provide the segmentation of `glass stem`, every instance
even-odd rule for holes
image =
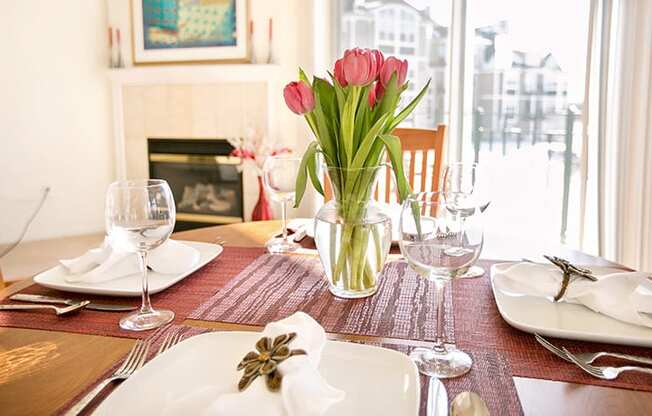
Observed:
[[[436,293],[436,306],[437,328],[435,343],[433,346],[433,351],[441,352],[445,350],[444,339],[444,327],[445,323],[444,318],[445,309],[444,296],[444,292],[447,282],[446,280],[434,278]]]
[[[288,241],[287,220],[287,202],[284,198],[281,205],[282,217],[282,229],[283,239],[286,243]]]
[[[151,313],[153,311],[150,300],[148,285],[148,251],[138,251],[139,263],[142,276],[142,304],[140,310],[141,314],[147,313]]]

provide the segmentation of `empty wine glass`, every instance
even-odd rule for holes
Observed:
[[[467,267],[478,257],[483,245],[483,235],[482,214],[479,208],[472,209],[468,207],[464,213],[449,203],[440,192],[430,192],[410,195],[403,204],[399,221],[400,237],[399,243],[402,255],[406,258],[411,268],[424,278],[434,282],[436,287],[437,334],[434,346],[430,349],[426,348],[416,348],[409,355],[423,374],[440,378],[458,377],[470,370],[472,361],[469,355],[455,347],[444,343],[444,290],[448,281],[459,276],[459,271]]]
[[[156,310],[152,308],[148,288],[148,252],[163,244],[169,237],[173,230],[175,222],[175,205],[172,193],[166,181],[162,180],[128,180],[111,183],[107,191],[105,212],[107,233],[114,250],[138,253],[140,269],[142,276],[142,305],[138,311],[121,319],[120,324],[122,329],[137,331],[147,330],[159,327],[172,321],[175,315],[173,311],[160,309]]]
[[[265,187],[272,199],[281,203],[282,213],[282,237],[273,238],[266,243],[266,247],[270,253],[279,254],[293,252],[301,246],[288,238],[287,225],[287,203],[293,201],[295,197],[295,183],[301,160],[302,159],[286,155],[275,155],[267,158],[263,167],[263,176]]]
[[[484,166],[477,163],[456,162],[448,165],[445,171],[442,190],[447,195],[448,201],[451,205],[455,205],[461,210],[468,206],[472,209],[478,206],[483,213],[491,202],[490,188],[490,176]],[[480,277],[485,274],[485,270],[479,266],[472,265],[466,270],[461,270],[460,278],[469,278]]]

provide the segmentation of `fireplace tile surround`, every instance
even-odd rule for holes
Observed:
[[[218,137],[241,137],[247,128],[251,127],[268,132],[276,132],[274,110],[277,106],[276,99],[270,92],[279,87],[276,80],[277,65],[221,65],[217,66],[134,68],[109,71],[113,95],[114,136],[117,178],[140,178],[149,176],[147,138],[179,138],[209,140]],[[243,198],[244,220],[248,220],[258,197],[257,181],[254,173],[246,169],[243,173]]]

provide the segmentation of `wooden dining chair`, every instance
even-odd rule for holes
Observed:
[[[415,192],[438,191],[442,173],[444,141],[446,126],[441,124],[435,129],[396,128],[393,134],[399,137],[402,146],[404,169],[411,188]],[[378,201],[389,203],[398,202],[398,193],[394,182],[392,168],[385,168],[385,174],[381,174],[375,189],[374,198]],[[330,182],[326,179],[324,189],[326,202],[332,198],[332,193]]]

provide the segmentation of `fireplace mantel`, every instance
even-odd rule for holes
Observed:
[[[114,85],[145,85],[168,84],[189,84],[231,82],[267,82],[275,79],[280,70],[280,65],[236,64],[221,64],[219,65],[182,65],[142,66],[108,70],[108,77]]]
[[[183,85],[254,82],[266,84],[267,92],[267,124],[268,134],[273,134],[276,130],[274,112],[276,106],[273,98],[281,87],[279,83],[280,65],[228,64],[217,64],[215,65],[177,65],[143,66],[108,70],[107,75],[112,87],[113,130],[115,151],[115,172],[118,179],[126,179],[126,149],[124,119],[123,88],[131,86]]]

